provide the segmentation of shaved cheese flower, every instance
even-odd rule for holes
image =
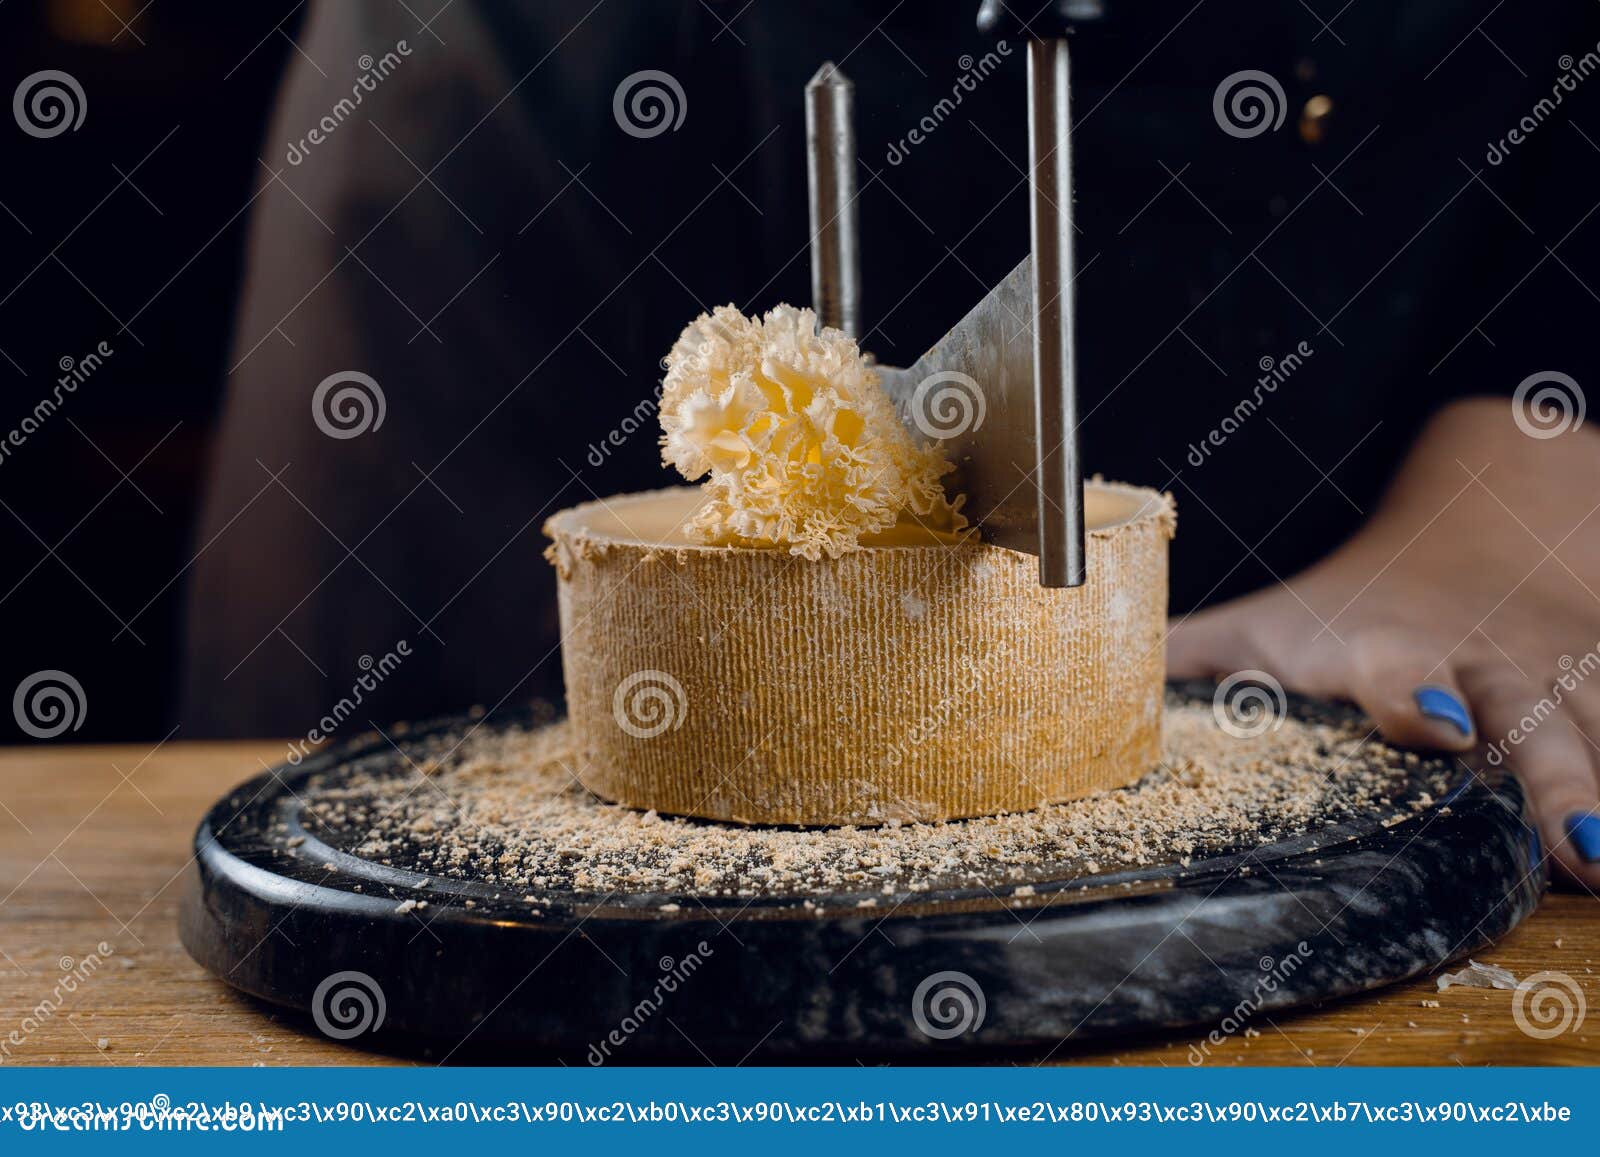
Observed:
[[[939,479],[952,468],[937,448],[919,444],[900,420],[854,340],[833,327],[818,330],[814,311],[780,305],[761,318],[747,317],[730,304],[698,318],[685,329],[668,356],[661,405],[663,461],[692,481],[705,477],[706,500],[686,530],[699,542],[740,546],[783,546],[806,559],[834,558],[861,545],[862,539],[908,522],[940,534],[956,534],[967,524],[958,507],[947,498]]]

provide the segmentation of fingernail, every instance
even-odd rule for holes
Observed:
[[[1566,834],[1585,861],[1591,863],[1600,862],[1600,817],[1590,813],[1579,812],[1569,817],[1566,824]]]
[[[1414,699],[1420,712],[1424,717],[1445,722],[1455,726],[1464,738],[1473,735],[1473,725],[1470,713],[1466,705],[1453,691],[1437,685],[1425,684],[1414,690]]]

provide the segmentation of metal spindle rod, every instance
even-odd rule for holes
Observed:
[[[1086,580],[1083,496],[1078,434],[1074,289],[1074,253],[1068,47],[1065,38],[1031,40],[1028,47],[1029,122],[1034,372],[1036,407],[1036,470],[1041,586],[1074,588]]]
[[[854,337],[860,337],[860,259],[856,187],[856,146],[854,120],[854,85],[829,61],[821,66],[805,87],[811,244],[810,250],[813,306],[822,325],[835,327]]]

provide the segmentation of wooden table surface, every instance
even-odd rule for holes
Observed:
[[[295,1020],[236,994],[193,963],[176,940],[176,917],[194,826],[215,798],[282,755],[283,743],[171,743],[155,747],[50,745],[0,750],[0,1060],[12,1064],[173,1065],[414,1064],[415,1060],[377,1055],[327,1041]],[[1260,1035],[1233,1036],[1211,1049],[1208,1064],[1600,1064],[1600,1008],[1593,1005],[1600,958],[1600,904],[1586,895],[1555,893],[1510,938],[1477,956],[1519,975],[1558,969],[1579,982],[1592,1015],[1586,1023],[1550,1040],[1535,1040],[1517,1028],[1510,991],[1451,988],[1441,993],[1428,977],[1365,997],[1250,1022]],[[1199,1037],[1181,1035],[1120,1047],[1065,1049],[1055,1058],[1068,1063],[1185,1065]],[[80,973],[93,953],[101,965],[71,992],[62,991],[63,967]]]

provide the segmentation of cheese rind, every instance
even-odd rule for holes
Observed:
[[[1036,558],[977,541],[865,546],[832,559],[800,564],[781,549],[709,547],[654,529],[690,518],[705,496],[687,488],[614,498],[564,511],[545,525],[558,574],[567,698],[579,757],[576,773],[585,786],[605,798],[635,807],[735,822],[816,825],[932,821],[1030,808],[1133,782],[1160,758],[1168,547],[1175,519],[1170,498],[1148,490],[1093,481],[1086,489],[1088,582],[1067,591],[1039,587]]]
[[[698,318],[685,329],[668,356],[660,409],[663,461],[692,481],[705,477],[706,502],[697,509],[688,530],[698,541],[720,545],[781,546],[806,559],[835,558],[858,546],[862,538],[907,522],[952,535],[966,527],[958,503],[949,501],[939,479],[952,469],[938,448],[918,443],[900,420],[854,340],[835,328],[818,328],[814,311],[780,305],[759,318],[746,316],[730,304]]]

